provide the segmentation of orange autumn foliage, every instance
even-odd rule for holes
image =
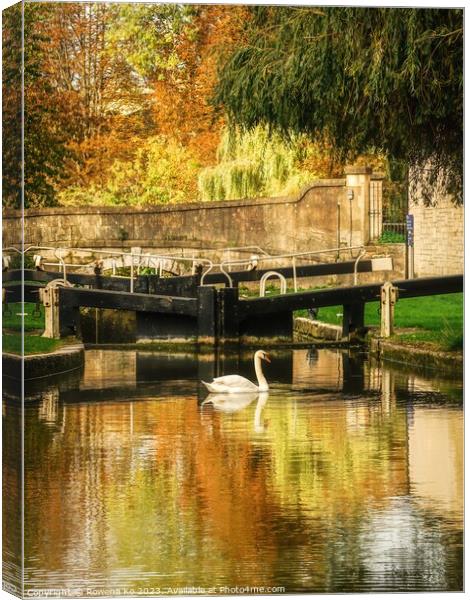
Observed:
[[[203,166],[215,163],[216,150],[220,140],[220,132],[225,123],[224,117],[216,113],[210,101],[217,78],[217,69],[220,59],[241,39],[243,23],[250,17],[249,8],[242,6],[210,5],[212,6],[198,6],[191,27],[186,28],[179,42],[178,51],[183,67],[179,66],[171,71],[166,78],[155,83],[154,114],[160,133],[176,139],[191,150]]]

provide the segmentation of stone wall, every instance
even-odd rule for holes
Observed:
[[[414,215],[414,275],[418,277],[429,276],[436,276],[463,273],[464,263],[464,215],[462,206],[455,206],[448,197],[442,197],[437,202],[436,206],[426,207],[414,201],[410,206],[410,213]]]
[[[154,251],[179,248],[196,249],[244,246],[259,246],[273,254],[332,248],[342,245],[362,245],[368,243],[368,200],[371,169],[363,168],[349,168],[345,179],[317,181],[296,197],[263,198],[232,201],[181,204],[141,208],[129,207],[66,207],[26,210],[24,217],[25,245],[65,247],[128,249],[135,246]],[[3,216],[3,246],[16,245],[21,242],[21,211],[5,210]]]

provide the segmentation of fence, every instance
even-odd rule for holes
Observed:
[[[408,211],[408,195],[407,182],[401,182],[381,180],[372,178],[370,182],[369,195],[370,240],[378,240],[384,234],[390,234],[397,239],[401,236],[405,241],[406,229],[406,215]]]

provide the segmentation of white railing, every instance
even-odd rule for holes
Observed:
[[[43,250],[52,251],[59,262],[57,264],[61,266],[63,271],[63,278],[66,282],[66,264],[62,257],[57,254],[60,248],[40,246],[29,246],[22,250],[12,246],[2,248],[2,254],[4,255],[9,252],[13,251],[19,254],[24,256],[28,252],[35,250]],[[3,262],[5,265],[5,256],[3,256]]]
[[[287,291],[287,282],[285,277],[281,273],[274,271],[267,271],[262,277],[260,281],[260,291],[259,293],[260,297],[264,297],[266,293],[266,286],[267,280],[273,277],[277,277],[280,281],[280,293],[284,295]]]
[[[79,253],[89,253],[93,255],[102,255],[111,259],[111,268],[115,272],[119,257],[122,261],[122,266],[130,266],[130,288],[131,294],[134,290],[134,282],[136,275],[136,271],[146,266],[152,266],[159,270],[160,275],[161,275],[165,261],[176,263],[177,262],[190,263],[192,271],[194,275],[197,265],[205,266],[205,270],[201,275],[201,285],[204,285],[204,278],[213,268],[214,264],[210,259],[199,257],[190,257],[144,253],[137,253],[109,250],[99,250],[87,248],[72,248],[62,247],[58,248],[43,246],[29,246],[22,251],[14,247],[3,248],[2,252],[14,251],[20,254],[25,254],[32,251],[45,251],[52,252],[59,262],[58,263],[48,262],[41,263],[47,266],[60,266],[63,274],[64,281],[66,281],[67,271],[67,267],[82,268],[91,268],[96,266],[96,261],[84,264],[70,263],[65,263],[63,257],[57,253],[69,254],[74,252]]]
[[[292,253],[277,255],[257,256],[256,259],[257,264],[290,259],[293,273],[292,277],[294,285],[294,291],[297,292],[297,261],[301,259],[303,260],[324,254],[333,253],[338,253],[355,250],[359,250],[359,254],[354,267],[355,281],[357,280],[357,265],[360,259],[365,253],[365,248],[362,246],[351,246],[319,250],[320,251],[312,251]],[[253,256],[248,260],[241,259],[232,261],[223,261],[218,265],[213,265],[219,267],[222,273],[226,276],[230,283],[230,287],[233,287],[233,281],[229,273],[229,267],[237,266],[242,267],[242,266],[249,267],[253,262]]]
[[[140,270],[146,267],[155,268],[161,277],[166,262],[176,262],[189,263],[193,275],[196,271],[196,266],[201,265],[204,269],[201,275],[200,285],[204,287],[206,277],[214,268],[218,268],[228,281],[229,286],[233,288],[233,280],[229,272],[234,267],[253,268],[263,264],[289,260],[292,267],[292,276],[295,292],[297,292],[297,262],[300,260],[304,261],[321,255],[334,253],[338,256],[343,252],[359,251],[354,264],[354,284],[357,285],[357,270],[359,261],[366,253],[364,246],[345,246],[320,250],[270,255],[258,246],[247,246],[222,249],[225,251],[250,252],[257,251],[261,254],[252,255],[246,259],[223,260],[219,263],[215,263],[210,259],[203,257],[145,253],[136,253],[114,250],[101,250],[86,248],[78,248],[38,246],[28,246],[22,251],[12,246],[1,249],[4,253],[13,251],[19,254],[25,254],[32,251],[43,251],[52,252],[59,262],[43,262],[40,255],[36,255],[37,262],[46,266],[60,266],[65,282],[67,278],[67,269],[74,268],[95,268],[98,264],[102,269],[104,263],[106,268],[110,268],[114,276],[119,266],[130,267],[130,291],[134,292],[134,281]],[[74,252],[83,254],[100,255],[105,256],[104,260],[84,264],[72,263],[66,263],[63,256]],[[108,265],[105,258],[109,259]]]

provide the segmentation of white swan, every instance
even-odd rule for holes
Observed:
[[[269,387],[266,379],[262,371],[261,360],[265,360],[267,362],[271,362],[266,352],[262,350],[258,350],[254,355],[255,372],[257,377],[258,385],[256,385],[247,379],[239,375],[229,375],[216,378],[210,383],[201,381],[211,393],[233,393],[237,394],[258,391],[268,391]]]

